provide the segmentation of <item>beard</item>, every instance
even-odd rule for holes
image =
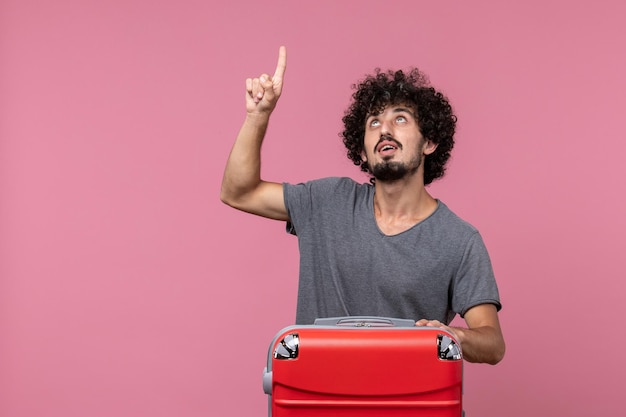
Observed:
[[[383,182],[392,182],[400,180],[416,173],[423,162],[424,157],[423,150],[425,141],[422,137],[418,142],[413,158],[407,162],[395,161],[390,157],[381,161],[372,166],[368,166],[372,175],[376,181]],[[389,135],[382,135],[374,150],[376,153],[376,149],[382,140],[390,140],[396,142],[399,149],[403,148],[402,144]]]
[[[423,157],[421,155],[407,163],[396,161],[383,161],[376,164],[371,168],[372,175],[377,181],[384,182],[394,182],[416,173],[422,162]]]

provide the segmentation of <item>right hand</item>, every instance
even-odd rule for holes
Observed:
[[[268,74],[263,74],[257,78],[250,78],[246,79],[246,109],[248,113],[271,113],[275,107],[278,100],[282,92],[284,75],[286,67],[286,48],[282,45],[279,50],[279,54],[277,66],[274,75],[270,77]]]

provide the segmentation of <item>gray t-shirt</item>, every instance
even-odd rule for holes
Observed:
[[[489,303],[501,308],[498,291],[488,253],[478,231],[453,213],[440,200],[436,210],[430,216],[404,232],[390,236],[381,232],[376,223],[373,208],[374,187],[369,184],[360,184],[348,178],[327,178],[296,185],[284,183],[284,199],[291,220],[287,224],[287,231],[298,236],[300,255],[300,274],[296,320],[296,324],[309,324],[319,317],[354,316],[378,316],[413,319],[435,319],[448,324],[458,312],[462,317],[468,309],[477,305]]]

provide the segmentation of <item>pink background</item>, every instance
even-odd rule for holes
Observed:
[[[294,182],[330,175],[345,175],[366,181],[345,157],[338,134],[352,83],[375,68],[420,66],[450,98],[459,116],[458,143],[446,178],[432,185],[431,192],[480,229],[492,255],[504,305],[501,318],[508,346],[507,356],[499,366],[466,365],[465,406],[468,416],[575,416],[622,415],[625,335],[621,327],[626,223],[624,112],[626,108],[625,7],[621,1],[440,2],[426,1],[254,1],[142,0],[106,1],[64,0],[3,0],[0,4],[0,411],[2,417],[261,416],[268,414],[260,380],[270,340],[279,329],[293,322],[298,264],[296,239],[284,233],[284,225],[237,212],[219,203],[219,187],[224,163],[244,115],[244,79],[274,69],[279,44],[288,46],[286,85],[264,149],[264,174],[267,179]]]

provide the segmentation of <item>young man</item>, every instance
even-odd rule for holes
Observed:
[[[222,184],[221,200],[234,208],[272,219],[287,221],[288,231],[298,236],[300,249],[300,275],[296,321],[301,324],[312,323],[315,318],[355,315],[413,318],[417,325],[441,327],[451,331],[462,345],[464,358],[470,362],[498,363],[504,355],[505,348],[497,313],[501,306],[489,257],[479,233],[426,191],[425,185],[442,176],[452,148],[456,119],[446,98],[430,86],[419,70],[388,72],[377,71],[357,85],[352,104],[343,118],[345,129],[342,134],[349,158],[372,176],[371,184],[359,184],[349,178],[327,178],[296,185],[267,182],[260,178],[261,148],[271,114],[281,94],[286,66],[286,50],[281,46],[275,74],[246,80],[246,117],[228,159]],[[448,327],[456,313],[464,317],[467,327]]]

